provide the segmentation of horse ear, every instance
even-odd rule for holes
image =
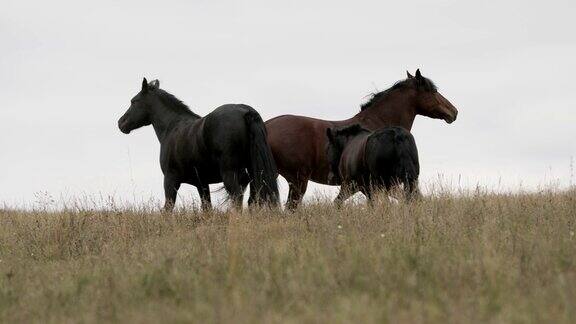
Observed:
[[[148,90],[148,83],[146,78],[143,78],[142,85],[142,92],[147,92]]]
[[[406,70],[407,76],[408,79],[412,79],[413,77],[408,70],[407,72]]]
[[[159,80],[156,79],[156,80],[151,81],[149,85],[150,88],[153,89],[158,89],[159,87]]]
[[[421,79],[423,78],[419,69],[418,68],[415,75],[416,79]]]

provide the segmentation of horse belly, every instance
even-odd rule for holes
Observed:
[[[310,181],[312,181],[316,183],[330,185],[340,185],[340,183],[338,182],[328,182],[329,167],[328,163],[324,163],[319,165],[313,170],[313,171],[310,176]]]
[[[218,183],[222,182],[222,178],[219,169],[211,167],[198,167],[192,166],[187,169],[186,175],[183,177],[186,179],[184,182],[195,186],[207,184],[211,184]]]

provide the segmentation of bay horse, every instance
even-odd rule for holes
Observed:
[[[418,68],[414,76],[407,72],[407,79],[398,82],[388,89],[372,95],[371,99],[361,106],[361,111],[350,119],[338,121],[332,121],[293,115],[284,115],[276,117],[267,121],[268,140],[279,172],[289,182],[289,194],[287,204],[287,209],[294,209],[300,202],[306,190],[308,180],[327,185],[339,185],[338,180],[328,180],[329,165],[326,156],[326,128],[342,127],[357,124],[369,130],[374,130],[387,126],[400,126],[410,131],[417,114],[436,119],[441,119],[450,124],[456,120],[458,111],[446,98],[440,94],[432,81],[424,77]]]
[[[277,183],[277,172],[271,151],[266,139],[267,135],[264,123],[257,111],[249,106],[241,104],[229,104],[221,106],[202,118],[190,110],[186,105],[171,94],[159,88],[159,80],[148,83],[144,77],[140,92],[132,98],[130,107],[118,121],[118,127],[123,133],[129,134],[132,130],[152,124],[160,144],[160,163],[164,178],[165,203],[164,210],[171,211],[174,207],[178,189],[183,182],[196,186],[201,199],[202,210],[211,209],[211,201],[209,184],[222,182],[235,207],[241,210],[244,188],[252,181],[249,204],[266,204],[270,206],[280,204]]]
[[[419,163],[417,147],[414,138],[410,132],[401,127],[395,126],[382,128],[372,132],[355,123],[354,125],[339,129],[328,128],[326,132],[328,145],[326,154],[330,167],[328,179],[332,181],[338,180],[341,184],[340,192],[335,200],[336,205],[340,205],[353,194],[360,190],[371,202],[374,190],[384,189],[388,191],[395,186],[403,185],[405,196],[407,200],[419,195],[418,191]]]

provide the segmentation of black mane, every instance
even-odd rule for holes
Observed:
[[[354,124],[349,126],[337,129],[336,128],[335,135],[336,136],[348,136],[355,135],[359,133],[364,131],[368,132],[370,131],[364,128],[359,124]]]
[[[173,95],[159,88],[153,90],[158,96],[161,101],[168,107],[172,109],[181,114],[185,114],[200,118],[200,116],[190,110],[190,108],[180,100]]]
[[[370,99],[365,103],[361,105],[361,111],[365,110],[393,91],[399,89],[409,88],[413,88],[424,91],[433,92],[437,91],[437,87],[430,79],[423,77],[419,79],[412,77],[407,79],[396,82],[393,86],[386,90],[376,93],[372,93]]]

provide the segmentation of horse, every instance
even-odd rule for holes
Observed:
[[[241,209],[245,187],[251,182],[251,186],[249,204],[273,206],[279,204],[279,198],[277,182],[277,171],[270,148],[266,139],[267,135],[264,123],[258,112],[250,106],[241,104],[228,104],[220,106],[206,116],[202,117],[194,113],[181,101],[171,94],[160,88],[158,79],[148,83],[144,77],[140,92],[132,98],[130,107],[118,121],[118,126],[121,132],[128,134],[133,130],[151,124],[160,143],[160,164],[164,177],[165,204],[163,208],[167,211],[173,210],[178,190],[182,182],[196,186],[201,199],[202,210],[211,209],[211,201],[209,184],[223,182],[224,187],[236,209]]]
[[[361,106],[361,111],[350,119],[338,121],[332,121],[293,115],[284,115],[276,117],[267,121],[268,141],[279,172],[289,183],[289,193],[286,207],[291,210],[297,207],[306,191],[308,179],[320,184],[335,185],[341,184],[335,179],[328,180],[329,165],[325,153],[327,128],[335,128],[358,124],[369,130],[374,130],[387,126],[400,126],[410,131],[417,114],[436,119],[441,119],[450,124],[456,120],[458,111],[446,98],[440,94],[432,81],[424,77],[418,68],[414,77],[407,71],[407,79],[398,82],[388,89],[374,94],[366,103]]]
[[[418,189],[419,163],[417,147],[414,138],[409,131],[401,127],[395,126],[382,128],[376,131],[372,132],[362,127],[358,124],[339,129],[327,128],[326,135],[328,143],[326,153],[330,167],[328,178],[333,181],[337,180],[342,184],[338,195],[334,202],[339,206],[350,196],[359,191],[365,194],[370,202],[372,199],[374,190],[384,189],[388,192],[393,186],[403,185],[407,201],[419,195]]]

